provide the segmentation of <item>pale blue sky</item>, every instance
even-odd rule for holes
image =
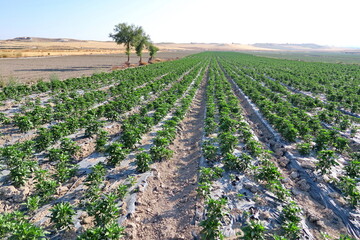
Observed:
[[[358,25],[360,21],[360,1],[355,0],[218,0],[119,0],[0,0],[1,13],[0,18],[0,39],[5,39],[22,36],[43,37],[59,37],[89,40],[109,40],[108,35],[112,30],[115,24],[125,22],[143,26],[154,42],[183,42],[256,43],[260,42],[291,43],[314,43],[335,46],[355,46],[360,47],[360,33]]]

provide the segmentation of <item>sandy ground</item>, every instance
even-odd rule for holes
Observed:
[[[111,72],[112,67],[122,65],[128,58],[123,54],[109,54],[107,55],[92,55],[70,56],[47,57],[27,58],[6,58],[0,59],[0,81],[5,82],[35,82],[41,80],[47,81],[51,78],[65,79],[68,78],[86,76],[101,72]],[[184,51],[180,52],[159,52],[156,57],[163,59],[181,58],[190,54],[197,53],[194,51]],[[139,60],[138,56],[132,55],[130,62],[134,64],[137,64]],[[148,54],[144,54],[143,61],[147,62],[148,58]]]
[[[196,193],[198,171],[201,154],[201,148],[199,144],[202,138],[205,109],[205,81],[203,81],[201,89],[198,92],[187,116],[180,126],[180,131],[172,146],[174,153],[172,160],[156,163],[154,175],[148,179],[148,186],[145,191],[139,195],[138,204],[136,211],[133,217],[125,223],[128,235],[127,239],[145,239],[149,240],[168,239],[193,239],[199,232],[199,227],[195,225],[195,211],[198,206],[197,191]]]

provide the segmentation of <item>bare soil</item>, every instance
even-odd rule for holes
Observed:
[[[174,141],[172,148],[174,155],[172,160],[156,163],[153,169],[153,176],[148,179],[148,186],[145,191],[140,193],[137,202],[136,212],[130,219],[125,222],[127,234],[126,239],[191,239],[199,233],[199,228],[195,223],[195,212],[198,207],[197,188],[197,184],[199,165],[199,161],[201,157],[201,150],[200,143],[203,133],[203,129],[205,109],[205,92],[206,82],[203,81],[189,112],[181,124],[177,137]]]
[[[0,80],[4,83],[12,82],[16,83],[35,82],[42,80],[46,81],[52,78],[64,79],[85,76],[89,76],[95,73],[106,72],[110,72],[114,67],[122,65],[127,61],[127,57],[123,54],[110,54],[108,55],[91,55],[46,57],[26,58],[8,58],[0,59]],[[194,51],[184,51],[180,52],[159,52],[155,57],[162,59],[172,59],[181,58],[194,53]],[[130,64],[138,64],[139,60],[138,56],[132,55],[130,59]],[[147,54],[144,54],[143,61],[147,62],[148,58]]]

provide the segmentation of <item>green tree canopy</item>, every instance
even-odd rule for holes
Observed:
[[[109,37],[113,38],[114,41],[118,44],[124,44],[125,48],[125,52],[128,57],[128,62],[130,62],[130,57],[131,47],[135,46],[140,36],[144,34],[144,32],[141,26],[137,26],[133,25],[134,24],[129,25],[126,23],[121,23],[117,25],[115,25],[114,32],[109,34]]]
[[[136,51],[137,56],[141,57],[140,58],[139,62],[141,63],[142,61],[142,52],[144,48],[150,44],[150,37],[143,32],[142,34],[137,36],[135,49]]]
[[[150,62],[156,54],[159,49],[159,48],[152,44],[152,43],[150,44],[149,44],[148,48],[150,57],[149,60]]]

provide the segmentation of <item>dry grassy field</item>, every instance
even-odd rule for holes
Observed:
[[[0,58],[38,57],[47,56],[81,55],[106,54],[115,54],[124,52],[124,47],[118,45],[114,42],[110,41],[87,41],[68,39],[57,39],[35,38],[31,38],[31,40],[20,40],[16,41],[12,40],[0,41]],[[229,51],[271,51],[271,49],[267,49],[244,44],[228,44],[206,43],[159,43],[155,44],[160,48],[161,51],[204,51],[208,50]]]

